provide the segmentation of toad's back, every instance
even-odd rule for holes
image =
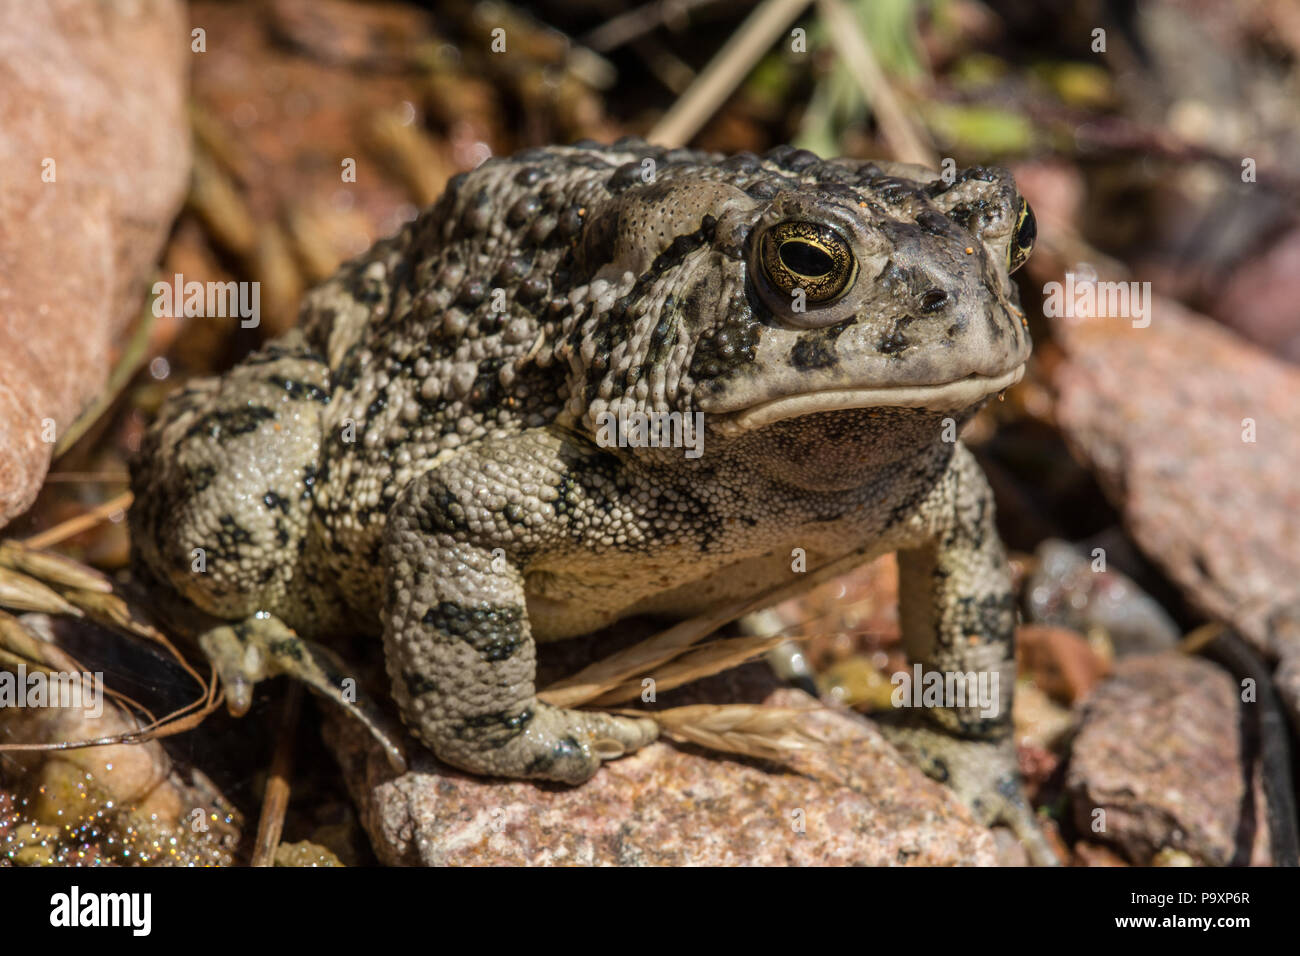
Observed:
[[[591,209],[659,169],[673,180],[715,174],[716,155],[683,150],[666,152],[641,145],[638,150],[592,145],[531,150],[454,177],[439,202],[307,294],[297,328],[218,378],[194,380],[172,398],[145,439],[134,472],[138,503],[131,514],[137,552],[178,591],[209,611],[230,618],[269,609],[309,632],[374,627],[379,600],[378,550],[388,509],[409,481],[470,442],[552,422],[564,407],[567,368],[561,343],[573,332],[584,223]],[[609,236],[593,236],[587,262]],[[611,294],[594,305],[607,312],[614,304]],[[582,296],[592,295],[582,275]]]
[[[371,621],[379,600],[378,553],[388,511],[408,483],[468,443],[550,424],[564,410],[570,367],[565,355],[583,305],[594,300],[591,312],[599,317],[617,307],[613,293],[593,294],[589,284],[592,261],[608,256],[612,235],[583,236],[587,216],[609,198],[651,176],[645,144],[637,153],[599,145],[531,150],[454,177],[440,201],[395,236],[348,264],[307,297],[299,323],[308,348],[327,360],[331,399],[320,415],[325,438],[313,482],[309,547],[352,609]],[[649,150],[662,166],[661,174],[674,181],[713,174],[719,156],[684,150]],[[642,228],[645,224],[625,223],[616,228]]]

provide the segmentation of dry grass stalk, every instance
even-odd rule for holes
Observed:
[[[1225,625],[1217,621],[1211,621],[1196,628],[1183,637],[1179,644],[1179,650],[1188,655],[1194,655],[1201,652],[1207,646],[1225,633],[1227,629]]]
[[[0,566],[0,606],[19,611],[80,616],[80,611],[64,599],[60,594],[44,584],[24,574]]]
[[[648,142],[672,148],[685,145],[714,114],[791,24],[804,12],[811,0],[764,0],[731,35],[692,85],[674,104],[647,136]]]
[[[550,686],[539,695],[541,699],[556,706],[573,707],[593,700],[623,684],[647,676],[649,671],[677,658],[689,647],[726,624],[749,613],[780,604],[865,562],[868,550],[864,547],[853,550],[827,563],[797,576],[794,581],[771,589],[751,599],[730,602],[701,615],[686,620],[633,646],[609,656]]]
[[[101,572],[62,555],[33,548],[15,539],[0,541],[0,567],[5,567],[55,584],[104,593],[112,593],[112,581]]]
[[[871,47],[863,36],[861,26],[854,13],[840,0],[817,0],[819,13],[827,28],[827,35],[841,63],[846,67],[875,116],[883,137],[896,160],[933,168],[937,166],[936,158],[910,120],[906,110],[893,90]]]
[[[699,679],[710,676],[743,664],[773,648],[787,639],[783,634],[766,636],[737,637],[710,642],[665,664],[653,674],[656,692],[664,692]],[[641,679],[635,679],[621,684],[593,700],[586,702],[593,706],[606,707],[632,700],[642,692]]]
[[[263,803],[250,867],[273,867],[276,848],[280,845],[285,817],[290,797],[293,766],[293,744],[300,713],[303,688],[301,683],[292,680],[284,698],[276,746],[263,796]]]
[[[83,514],[78,515],[42,532],[25,539],[24,544],[33,549],[45,548],[65,540],[101,523],[116,512],[127,510],[133,499],[131,492],[125,492]]]
[[[780,760],[795,752],[825,747],[825,741],[811,731],[806,722],[806,717],[815,710],[746,704],[729,705],[696,705],[673,708],[648,714],[644,711],[624,710],[618,712],[634,716],[653,716],[665,734],[673,738],[718,751],[769,760]]]

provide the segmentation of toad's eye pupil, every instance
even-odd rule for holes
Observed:
[[[1031,209],[1025,204],[1024,212],[1016,237],[1019,244],[1026,247],[1032,246],[1036,238],[1037,231],[1036,224],[1036,219]]]
[[[782,264],[793,273],[800,276],[815,278],[828,275],[834,269],[834,263],[830,255],[820,248],[810,243],[799,240],[791,240],[782,244],[779,253]]]
[[[838,230],[819,222],[803,220],[788,220],[775,224],[760,234],[754,265],[760,294],[769,299],[776,310],[788,315],[790,308],[826,307],[838,300],[852,288],[857,277],[858,266],[851,247]]]

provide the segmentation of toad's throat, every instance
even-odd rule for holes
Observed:
[[[714,426],[726,432],[750,431],[780,421],[812,414],[849,409],[880,407],[909,407],[943,411],[957,411],[972,406],[1018,382],[1024,374],[1025,366],[1021,364],[1011,371],[995,376],[975,374],[943,384],[887,387],[837,388],[775,398],[726,414],[714,422]]]

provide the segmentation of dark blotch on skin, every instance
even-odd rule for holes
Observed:
[[[791,353],[790,363],[796,368],[809,370],[833,367],[838,361],[835,345],[835,335],[827,335],[830,329],[813,330],[800,334]]]
[[[264,422],[276,418],[273,410],[264,406],[248,405],[238,408],[217,410],[202,416],[185,432],[182,440],[188,440],[200,434],[216,439],[233,437],[255,431]]]
[[[436,691],[438,686],[434,681],[416,672],[410,671],[404,671],[400,676],[408,692],[411,697],[418,697]]]
[[[916,216],[916,221],[923,231],[933,236],[944,237],[960,238],[960,233],[955,223],[946,216],[936,210],[928,209]]]
[[[527,771],[531,773],[541,772],[553,766],[555,762],[563,759],[581,755],[583,751],[581,746],[576,739],[571,736],[566,736],[555,743],[550,753],[540,755],[528,765]]]
[[[774,198],[780,190],[780,188],[777,183],[770,179],[762,179],[745,188],[745,192],[752,198],[760,202],[765,202]]]
[[[516,228],[530,221],[541,209],[541,202],[536,196],[526,195],[515,202],[507,212],[506,218],[507,224]]]
[[[516,295],[520,301],[528,303],[539,301],[547,295],[550,287],[548,282],[543,276],[529,276],[519,285]]]
[[[902,205],[911,200],[920,200],[924,195],[914,182],[893,177],[882,177],[872,182],[872,188],[883,201],[893,205]]]
[[[529,708],[514,714],[505,711],[474,716],[463,719],[453,732],[458,739],[473,739],[481,741],[494,748],[503,746],[526,731],[534,716],[533,710]]]
[[[904,329],[916,319],[911,316],[904,316],[895,320],[890,330],[883,335],[877,349],[882,353],[889,355],[899,355],[910,345],[910,341],[905,333]]]
[[[528,187],[535,186],[543,177],[542,171],[534,167],[525,166],[517,172],[514,178],[514,182],[518,185]],[[460,177],[466,174],[459,174]]]
[[[908,347],[909,339],[895,327],[882,337],[878,346],[879,351],[888,355],[898,355]]]
[[[691,376],[701,382],[716,378],[735,368],[751,365],[755,358],[761,327],[751,320],[751,313],[746,309],[727,310],[718,327],[701,337],[692,356]],[[692,293],[683,307],[684,315],[699,314],[696,310],[707,306],[707,297],[702,293]]]
[[[476,279],[466,283],[460,288],[456,300],[459,304],[472,307],[481,303],[488,296],[488,289],[486,283]]]
[[[207,489],[216,474],[216,467],[209,465],[204,465],[193,470],[189,473],[195,492],[201,492]]]
[[[271,384],[283,388],[292,397],[296,399],[304,399],[328,405],[330,398],[329,393],[313,384],[289,379],[283,376],[271,376],[268,380]]]
[[[483,607],[467,608],[453,602],[441,602],[436,606],[428,609],[421,620],[425,625],[465,641],[486,661],[495,662],[511,658],[524,644],[524,613],[521,607]]]

